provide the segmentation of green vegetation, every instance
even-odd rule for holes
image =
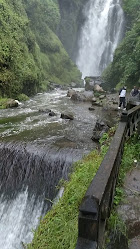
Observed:
[[[123,197],[123,185],[126,174],[126,173],[132,169],[133,169],[134,165],[134,160],[135,160],[139,161],[140,157],[139,159],[140,154],[139,153],[140,143],[139,139],[137,135],[136,135],[129,140],[125,145],[124,150],[122,161],[119,174],[118,182],[116,190],[116,195],[114,199],[114,204],[117,205],[122,201]]]
[[[23,94],[19,94],[17,97],[18,100],[20,101],[24,101],[29,100],[29,97],[26,95],[22,93]]]
[[[128,172],[133,169],[134,165],[135,165],[134,160],[135,160],[139,161],[140,159],[139,153],[140,143],[138,135],[136,135],[130,139],[129,140],[125,145],[124,150],[122,161],[119,173],[118,181],[116,189],[116,193],[114,199],[114,207],[109,218],[107,226],[108,230],[108,234],[114,232],[114,235],[118,233],[127,236],[127,233],[126,226],[119,216],[118,215],[117,210],[117,206],[121,203],[119,202],[123,202],[125,196],[124,195],[124,191],[123,186],[125,177]]]
[[[135,85],[139,86],[140,82],[140,28],[140,1],[138,0],[123,0],[123,7],[127,18],[128,28],[127,26],[128,31],[124,39],[120,45],[116,50],[115,52],[113,61],[102,74],[103,80],[105,81],[107,88],[114,88],[118,83],[118,87],[120,87],[124,85],[127,85],[130,90],[134,85]]]
[[[1,0],[0,5],[0,79],[0,97],[9,97],[16,98],[19,94],[23,93],[29,96],[41,91],[46,90],[49,83],[54,82],[62,84],[66,84],[72,81],[80,82],[81,74],[69,57],[62,44],[56,34],[55,34],[60,21],[59,7],[57,1],[49,0],[35,0],[29,1],[25,0],[23,1],[12,0],[14,1],[6,0]]]
[[[7,105],[8,98],[0,98],[0,109],[6,109],[6,105]]]
[[[31,244],[27,245],[27,249],[56,249],[54,248],[63,249],[74,249],[76,244],[78,232],[78,209],[82,199],[92,179],[96,173],[101,162],[106,152],[111,141],[112,137],[115,132],[116,128],[114,127],[110,129],[109,133],[104,133],[104,134],[100,141],[101,147],[101,154],[95,150],[86,156],[80,161],[74,164],[73,171],[70,176],[68,182],[62,182],[65,189],[64,194],[57,204],[54,204],[52,208],[43,219],[40,224],[38,228],[34,233],[34,238]],[[135,136],[128,141],[125,146],[119,176],[114,203],[114,208],[108,221],[108,237],[111,230],[115,233],[121,233],[126,235],[126,229],[125,225],[118,215],[116,211],[116,207],[123,199],[124,195],[123,188],[123,184],[126,173],[133,167],[134,163],[134,159],[139,159],[139,143],[138,136]]]
[[[105,133],[100,142],[101,144],[101,149],[100,153],[96,150],[91,152],[89,155],[85,156],[82,160],[78,162],[73,165],[73,172],[70,174],[69,181],[62,183],[65,189],[63,197],[59,201],[58,203],[54,205],[41,222],[38,228],[34,234],[34,238],[31,244],[26,247],[29,249],[56,249],[54,248],[60,249],[64,249],[68,248],[70,249],[74,249],[76,244],[78,232],[78,222],[79,206],[84,195],[91,181],[96,173],[107,150],[113,135],[115,131],[115,128],[111,128],[109,133]]]
[[[35,232],[33,241],[28,247],[28,249],[38,248],[47,249],[64,249],[68,248],[70,249],[74,249],[76,244],[78,231],[78,215],[79,211],[78,209],[82,199],[88,187],[100,164],[103,157],[103,155],[99,155],[97,151],[93,151],[81,161],[77,162],[74,166],[74,170],[70,177],[69,181],[64,183],[65,192],[63,196],[58,203],[54,205],[41,222],[40,226],[38,228]]]

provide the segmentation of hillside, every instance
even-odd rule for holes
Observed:
[[[50,82],[53,82],[61,84],[66,84],[72,82],[70,81],[80,82],[81,74],[69,57],[60,40],[56,34],[60,23],[60,14],[58,2],[54,0],[33,0],[29,1],[25,0],[1,0],[0,7],[0,40],[1,38],[0,46],[0,97],[17,97],[21,92],[29,96],[40,91],[46,90]]]
[[[130,90],[134,85],[139,86],[140,84],[140,1],[138,0],[123,0],[123,5],[126,21],[126,27],[127,31],[125,37],[120,45],[116,50],[114,55],[113,62],[109,65],[105,71],[104,71],[102,76],[106,84],[107,89],[108,88],[113,88],[117,86],[118,88],[124,85],[126,85]]]

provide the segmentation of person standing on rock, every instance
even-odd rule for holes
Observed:
[[[126,87],[124,86],[119,92],[119,105],[118,109],[121,109],[122,104],[123,106],[123,110],[126,110],[126,99],[125,101],[126,95]]]

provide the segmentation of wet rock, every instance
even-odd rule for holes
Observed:
[[[90,112],[91,111],[94,111],[95,109],[95,108],[91,106],[92,107],[89,107]]]
[[[102,103],[99,101],[95,101],[97,102],[92,102],[92,105],[98,106],[102,106]]]
[[[54,90],[56,88],[61,88],[61,85],[58,84],[54,82],[50,82],[49,87],[48,85],[49,90]]]
[[[107,96],[105,95],[101,95],[100,94],[99,99],[103,99]]]
[[[95,85],[94,81],[90,80],[89,82],[87,81],[85,85],[85,90],[88,91],[93,91],[94,87],[94,83]]]
[[[6,104],[6,108],[11,108],[20,106],[19,105],[19,101],[17,100],[11,99],[9,100],[8,100]]]
[[[85,90],[88,91],[93,91],[94,90],[94,86],[96,85],[100,85],[102,82],[102,80],[100,76],[86,76],[85,79]]]
[[[44,113],[50,113],[52,111],[49,109],[39,109],[39,112]]]
[[[62,113],[60,117],[60,118],[64,119],[68,119],[73,120],[74,119],[73,114],[69,114],[69,113],[66,114]]]
[[[93,93],[89,91],[85,91],[81,92],[75,91],[75,92],[71,97],[72,100],[77,101],[86,101],[84,102],[88,101],[92,101],[93,95]]]
[[[95,103],[97,100],[97,98],[93,97],[92,99],[92,103]]]
[[[49,116],[56,116],[56,114],[52,111],[50,111],[49,114]]]
[[[109,128],[107,124],[105,124],[105,122],[101,120],[97,120],[95,127],[93,131],[93,134],[91,138],[93,141],[99,141],[99,140],[102,136],[103,134],[109,130]]]
[[[70,88],[66,85],[62,85],[60,88],[63,90],[68,90]]]
[[[72,97],[72,95],[73,95],[77,92],[73,89],[69,89],[67,93],[67,97]]]
[[[94,91],[100,92],[104,92],[103,88],[101,87],[97,84],[95,84],[93,90],[94,88]]]

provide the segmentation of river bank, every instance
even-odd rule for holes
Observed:
[[[76,163],[74,170],[70,177],[68,182],[62,183],[65,188],[64,194],[58,203],[54,205],[41,222],[38,228],[34,234],[34,238],[31,244],[27,246],[28,249],[43,248],[52,249],[56,248],[60,249],[64,249],[68,248],[73,249],[75,248],[78,234],[78,222],[79,206],[84,195],[86,190],[95,174],[103,158],[103,156],[107,149],[105,138],[102,148],[102,152],[100,153],[96,151],[91,152],[89,155],[79,162]],[[120,183],[123,190],[123,184],[124,176],[133,165],[134,159],[138,159],[138,140],[133,138],[126,144],[125,148],[121,167],[119,179],[119,185]],[[116,249],[125,248],[120,234],[124,232],[124,227],[118,218],[118,215],[114,215],[114,211],[113,211],[109,220],[108,228],[112,232],[114,231],[113,235],[111,235],[110,240],[112,243],[106,247],[110,249],[114,248]],[[117,188],[117,192],[114,203],[114,209],[118,205],[118,201],[121,201],[120,193],[122,194],[121,190]],[[117,241],[117,235],[119,236]]]

